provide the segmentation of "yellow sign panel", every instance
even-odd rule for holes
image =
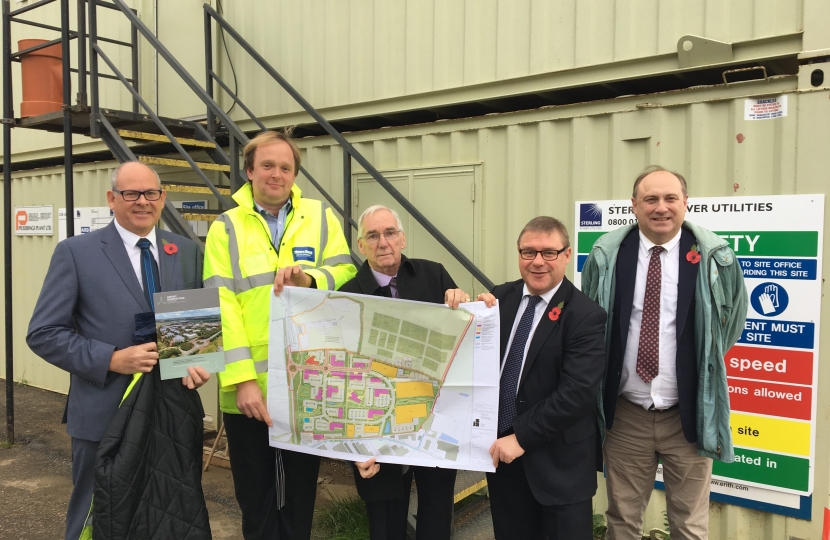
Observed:
[[[400,382],[396,383],[396,394],[397,398],[420,397],[433,397],[433,383],[417,381],[415,382]]]
[[[376,361],[372,361],[371,370],[378,372],[388,377],[392,378],[397,376],[398,368],[381,363]]]
[[[810,456],[810,423],[776,418],[756,416],[746,414],[732,413],[730,421],[734,446],[747,447],[805,456]]]
[[[411,423],[414,418],[423,417],[427,417],[427,412],[426,403],[419,403],[421,404],[407,405],[403,405],[395,407],[396,424],[406,424]]]

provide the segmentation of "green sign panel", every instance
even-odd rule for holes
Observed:
[[[738,256],[779,256],[816,257],[818,252],[818,231],[741,231],[737,232],[715,232],[724,239]],[[589,253],[597,239],[606,233],[604,230],[597,232],[578,232],[578,253],[583,254]]]
[[[809,459],[757,451],[735,447],[735,461],[729,465],[719,461],[713,461],[713,475],[763,484],[801,491],[807,491],[809,483]]]

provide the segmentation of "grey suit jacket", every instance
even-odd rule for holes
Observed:
[[[103,229],[62,241],[56,247],[28,329],[27,342],[34,353],[72,375],[66,413],[68,434],[79,439],[101,441],[132,377],[108,371],[113,351],[133,346],[132,335],[135,330],[134,314],[151,311],[116,226],[112,223]],[[156,228],[161,291],[198,288],[202,286],[202,254],[197,244],[187,238]],[[163,250],[162,241],[173,243],[178,247],[177,253],[170,255]]]

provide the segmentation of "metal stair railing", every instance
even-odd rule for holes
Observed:
[[[344,196],[346,200],[342,212],[345,223],[357,228],[351,216],[351,174],[350,157],[356,161],[431,235],[477,280],[488,289],[492,289],[495,284],[439,230],[358,151],[294,88],[211,6],[206,3],[202,6],[205,12],[206,68],[208,80],[208,91],[212,99],[212,82],[219,79],[213,70],[210,60],[212,56],[209,50],[211,46],[211,19],[215,22],[245,50],[247,54],[257,62],[344,150]],[[216,109],[208,106],[208,125],[211,126],[211,114]],[[222,110],[220,118],[225,125],[229,119]],[[347,240],[351,248],[351,234],[346,234]],[[319,186],[315,185],[321,192],[326,193]],[[222,82],[223,89],[228,90],[226,85]],[[238,104],[238,98],[231,93]],[[123,0],[114,0],[117,4]]]
[[[138,104],[153,121],[157,128],[165,135],[176,150],[184,159],[225,209],[235,206],[234,202],[223,195],[199,167],[177,139],[130,82],[120,71],[98,44],[97,6],[102,6],[111,9],[127,10],[131,16],[136,17],[135,13],[123,3],[112,4],[101,0],[86,0],[89,6],[90,70],[90,81],[92,116],[90,124],[92,134],[102,138],[119,162],[136,161],[136,157],[106,117],[101,112],[99,97],[98,80],[100,74],[98,60],[102,59],[116,79],[120,81],[132,96],[134,103]],[[175,233],[189,237],[201,245],[198,238],[170,201],[166,200],[162,214],[165,222]],[[212,143],[217,142],[203,130],[199,133]],[[136,27],[132,25],[131,33],[136,34]]]

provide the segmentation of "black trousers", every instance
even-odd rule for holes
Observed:
[[[320,461],[320,457],[287,451],[281,451],[285,476],[285,504],[282,509],[278,509],[277,490],[276,449],[270,446],[268,440],[268,428],[265,423],[241,414],[224,413],[223,417],[228,441],[228,448],[236,497],[242,513],[242,529],[244,540],[306,540],[310,539]]]
[[[369,519],[371,540],[406,540],[406,525],[410,499],[412,480],[414,475],[418,493],[418,507],[416,525],[416,540],[450,540],[452,533],[454,488],[457,471],[453,469],[446,469],[427,467],[410,466],[408,471],[401,475],[401,498],[365,502]]]
[[[592,507],[591,499],[570,504],[546,506],[539,503],[533,495],[528,484],[521,456],[510,464],[500,462],[495,473],[487,473],[490,502],[494,531],[496,540],[510,540],[515,539],[534,540],[593,540]]]

